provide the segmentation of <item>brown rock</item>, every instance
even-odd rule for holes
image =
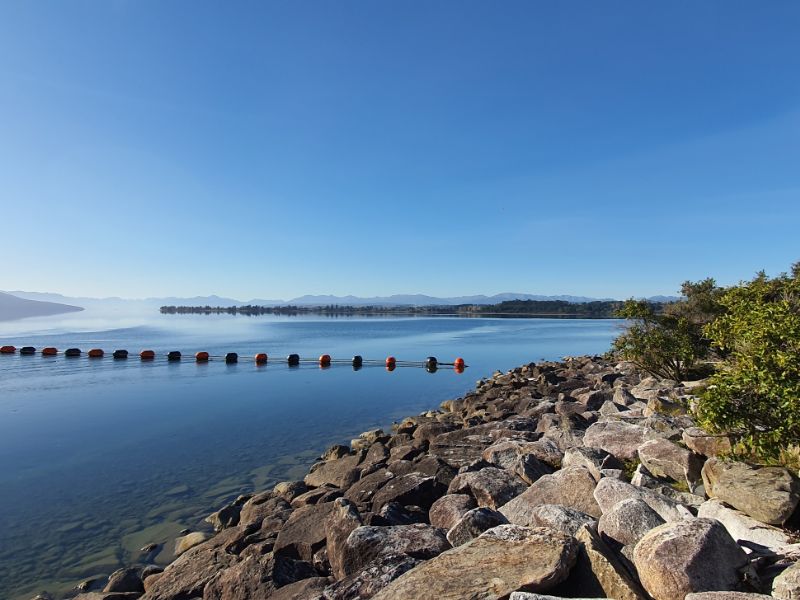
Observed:
[[[210,548],[204,545],[200,545],[185,552],[165,569],[163,573],[152,575],[146,578],[144,584],[147,600],[174,600],[182,598],[188,598],[201,597],[206,583],[223,570],[235,564],[237,559],[220,548]]]
[[[373,511],[379,511],[382,506],[389,502],[397,502],[403,505],[413,505],[418,506],[426,510],[430,508],[434,501],[444,494],[446,488],[435,477],[413,472],[390,480],[374,495],[372,505]]]
[[[677,482],[686,481],[691,488],[701,479],[702,459],[697,455],[665,439],[654,439],[646,442],[640,446],[637,452],[642,465],[657,478],[667,478]]]
[[[535,507],[545,504],[556,504],[572,508],[594,517],[599,517],[601,513],[600,507],[593,497],[596,482],[588,470],[582,467],[568,467],[549,475],[544,476],[535,482],[523,493],[501,507],[501,511],[513,523],[521,519]]]
[[[139,569],[133,568],[122,568],[112,573],[109,577],[108,584],[103,588],[103,592],[133,592],[144,593],[144,588]]]
[[[682,434],[682,440],[690,450],[698,454],[708,457],[714,457],[729,453],[732,449],[731,441],[729,437],[722,435],[713,435],[709,434],[699,427],[691,427],[684,430]]]
[[[361,600],[371,598],[390,583],[422,562],[405,554],[384,554],[377,557],[362,569],[325,588],[323,596],[324,600]]]
[[[439,600],[462,600],[468,598],[487,600],[497,600],[508,597],[514,590],[546,591],[564,580],[575,562],[578,546],[575,538],[547,529],[531,529],[510,525],[502,525],[486,532],[470,542],[427,561],[397,579],[376,595],[374,600],[388,600],[432,598]]]
[[[703,466],[702,475],[708,497],[716,498],[761,522],[772,525],[781,525],[792,515],[800,500],[800,481],[786,469],[779,467],[768,467],[756,468],[740,462],[726,461],[711,458]]]
[[[361,461],[363,453],[357,453],[357,454],[345,456],[341,458],[317,463],[312,466],[310,471],[304,480],[305,484],[314,487],[320,487],[328,485],[346,489],[358,480],[361,471],[357,468]]]
[[[571,571],[566,581],[558,586],[554,593],[572,598],[587,598],[596,597],[613,598],[617,600],[645,600],[648,596],[641,587],[630,575],[624,566],[598,535],[593,526],[585,525],[577,532],[576,539],[581,543],[575,567]]]
[[[333,508],[325,524],[325,531],[327,543],[328,558],[333,576],[341,580],[346,574],[344,564],[343,548],[350,533],[357,528],[363,525],[363,521],[355,505],[349,501],[342,498],[337,500],[333,504]]]
[[[526,484],[512,474],[507,471],[493,467],[487,467],[475,472],[469,472],[457,475],[451,483],[448,489],[448,493],[452,494],[469,493],[475,498],[479,506],[495,509],[503,505],[526,490]]]
[[[591,425],[586,431],[583,441],[585,446],[599,448],[608,452],[621,460],[630,460],[635,458],[639,447],[647,440],[664,437],[652,429],[619,421],[602,421]]]
[[[428,525],[415,524],[411,525],[380,527],[363,526],[352,531],[340,549],[341,571],[346,575],[350,575],[362,569],[382,554],[404,554],[417,559],[429,559],[448,549],[450,545],[442,531]]]
[[[307,562],[312,562],[314,553],[324,546],[326,540],[325,523],[334,509],[334,502],[300,507],[293,512],[280,531],[275,542],[273,552],[277,555],[281,554],[294,558],[298,558]]]
[[[448,530],[469,510],[477,507],[476,501],[469,494],[447,494],[435,501],[432,505],[429,511],[429,521],[432,526]]]

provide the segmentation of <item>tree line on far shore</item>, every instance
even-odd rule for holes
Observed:
[[[293,315],[312,314],[338,316],[351,315],[433,315],[486,316],[499,315],[573,317],[586,318],[614,318],[617,312],[625,305],[621,301],[595,301],[583,303],[575,303],[558,300],[547,301],[529,300],[512,300],[489,305],[464,304],[460,305],[406,306],[387,306],[375,305],[351,306],[330,304],[322,306],[296,306],[292,305],[272,306],[258,306],[250,305],[225,307],[199,306],[162,306],[160,310],[162,314],[224,314],[254,316],[271,314],[276,315]],[[643,302],[655,314],[660,314],[664,309],[664,303]]]

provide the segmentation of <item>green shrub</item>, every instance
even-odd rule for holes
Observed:
[[[800,262],[793,266],[791,275],[783,274],[771,280],[763,272],[751,281],[727,289],[719,300],[725,311],[703,329],[705,333],[726,358],[712,377],[698,404],[697,415],[700,425],[711,431],[733,434],[744,450],[764,459],[775,459],[788,447],[797,445],[800,440]]]

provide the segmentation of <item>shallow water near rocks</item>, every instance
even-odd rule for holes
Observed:
[[[0,323],[0,344],[90,348],[129,349],[129,360],[0,355],[0,589],[4,598],[27,599],[44,589],[59,598],[83,580],[104,577],[123,564],[171,561],[174,539],[182,529],[204,529],[203,517],[241,493],[269,488],[281,480],[302,478],[315,458],[330,444],[347,443],[359,433],[438,406],[444,400],[465,394],[479,378],[532,361],[606,352],[621,323],[613,320],[384,317],[250,317],[223,315],[107,315],[90,312]],[[284,358],[292,352],[309,359],[325,353],[344,359],[359,353],[366,358],[422,361],[431,354],[444,363],[462,355],[470,367],[461,375],[446,366],[431,374],[423,369],[368,367],[355,371],[347,365],[321,369],[314,363],[288,368]],[[163,359],[142,363],[136,355],[142,349],[184,352],[184,361],[169,364]],[[200,349],[215,355],[238,351],[241,362],[230,365],[219,359],[197,365],[191,357]],[[267,351],[271,362],[259,368],[249,357]],[[154,542],[158,547],[146,556],[139,549]]]

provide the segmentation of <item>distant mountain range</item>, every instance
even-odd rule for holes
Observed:
[[[84,310],[82,307],[60,303],[31,300],[0,292],[0,321],[31,317],[40,316],[45,316],[80,311]]]
[[[215,295],[190,297],[163,297],[139,299],[72,297],[52,293],[13,291],[5,293],[18,298],[41,302],[72,305],[85,308],[99,308],[115,310],[123,310],[140,309],[147,310],[164,306],[206,306],[223,307],[253,305],[258,306],[324,306],[329,305],[352,306],[415,306],[475,304],[481,305],[492,304],[513,300],[535,300],[539,301],[558,300],[574,303],[583,303],[600,300],[609,301],[614,299],[567,295],[539,295],[520,293],[502,293],[490,296],[482,295],[447,297],[437,297],[419,294],[406,294],[370,297],[323,295],[304,295],[290,300],[268,299],[257,298],[245,301]],[[677,296],[655,296],[647,299],[656,302],[668,302],[678,300]]]

